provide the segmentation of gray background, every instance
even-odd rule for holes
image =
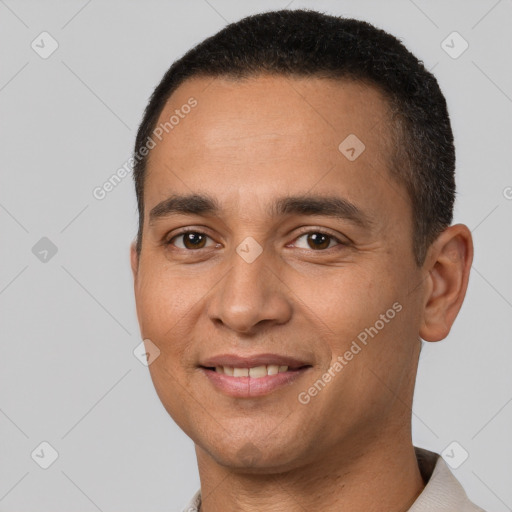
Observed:
[[[436,75],[449,103],[457,147],[458,196],[455,222],[465,222],[473,231],[476,253],[466,301],[447,341],[424,345],[413,410],[413,443],[440,452],[455,440],[457,458],[464,448],[470,455],[454,472],[476,504],[497,512],[512,510],[512,442],[511,324],[512,302],[511,246],[512,188],[511,160],[512,78],[510,65],[512,1],[341,1],[337,2],[198,0],[184,2],[158,1],[44,1],[0,0],[1,67],[0,72],[1,165],[0,212],[1,233],[0,302],[2,337],[0,367],[0,511],[169,511],[183,508],[199,485],[193,444],[171,420],[157,398],[146,367],[132,354],[140,340],[127,250],[136,230],[136,206],[131,174],[101,201],[91,195],[130,157],[136,129],[150,93],[172,61],[200,40],[250,13],[279,8],[315,7],[326,12],[366,19],[398,36]],[[42,469],[30,455],[45,440],[60,454],[48,469]],[[469,48],[455,60],[440,45],[455,30],[469,43]],[[45,60],[31,48],[32,41],[50,48],[38,35],[47,30],[60,46]],[[57,253],[40,256],[48,244],[46,237],[57,247]],[[40,460],[51,456],[42,449]],[[449,44],[460,50],[460,41]]]

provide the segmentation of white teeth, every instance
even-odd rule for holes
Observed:
[[[268,365],[267,368],[268,375],[274,375],[278,373],[279,371],[279,365]]]
[[[249,376],[253,378],[258,378],[263,377],[267,375],[267,370],[266,366],[257,366],[259,367],[254,367],[249,369]]]
[[[240,368],[224,366],[216,366],[214,370],[218,373],[236,377],[243,377],[260,378],[269,375],[277,375],[275,374],[288,371],[288,366],[284,365],[262,365],[257,367],[247,368]]]
[[[249,375],[249,369],[247,368],[236,368],[232,369],[234,370],[233,376],[236,377],[248,377]]]

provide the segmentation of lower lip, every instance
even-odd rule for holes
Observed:
[[[292,383],[298,379],[312,367],[306,367],[296,370],[283,372],[258,378],[246,377],[235,377],[219,373],[213,370],[204,368],[200,368],[214,386],[226,395],[239,398],[248,398],[262,396],[269,394],[279,388]]]

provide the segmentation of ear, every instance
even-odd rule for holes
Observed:
[[[130,246],[130,260],[132,272],[133,273],[134,283],[138,282],[137,281],[138,269],[139,261],[139,257],[137,253],[136,246],[136,241],[133,241]]]
[[[431,245],[425,263],[428,272],[423,314],[423,319],[419,334],[425,341],[440,341],[448,335],[463,302],[466,293],[473,256],[473,243],[470,230],[464,224],[458,224],[446,228]]]

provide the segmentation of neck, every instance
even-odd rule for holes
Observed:
[[[368,442],[368,437],[361,443],[351,443],[350,449],[343,448],[318,457],[315,463],[278,473],[252,474],[225,468],[216,463],[209,455],[196,445],[201,485],[202,503],[201,512],[272,512],[276,511],[299,512],[306,510],[365,512],[376,512],[384,510],[392,512],[404,512],[409,509],[424,487],[411,439],[409,427],[407,439],[402,436],[396,438],[396,442],[381,438],[373,443]]]

